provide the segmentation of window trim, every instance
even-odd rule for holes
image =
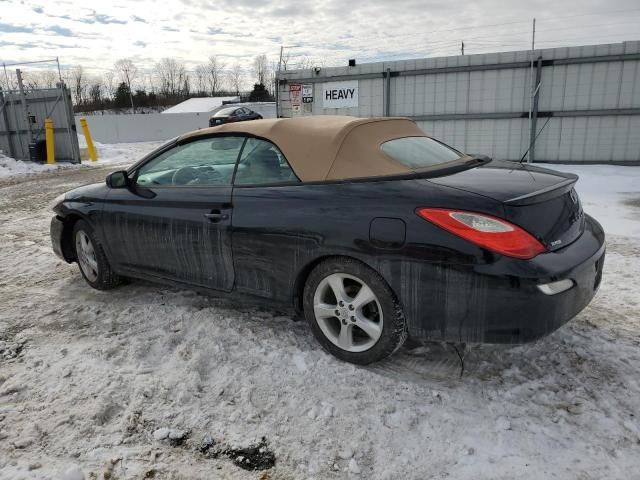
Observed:
[[[232,184],[234,188],[251,187],[276,186],[298,185],[305,184],[300,179],[292,167],[290,163],[278,145],[271,141],[265,138],[249,134],[245,134],[246,139],[236,161],[236,164],[232,178]],[[278,151],[297,180],[296,181],[261,183],[245,184],[236,184],[235,182],[237,170],[245,147],[249,138],[251,138],[264,141],[276,147]]]

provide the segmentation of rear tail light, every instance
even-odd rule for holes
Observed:
[[[419,216],[452,233],[479,246],[506,256],[523,259],[529,259],[546,251],[544,246],[530,234],[521,228],[502,219],[478,213],[455,210],[432,208],[419,208],[415,211]]]

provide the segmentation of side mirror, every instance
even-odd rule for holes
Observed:
[[[128,176],[126,171],[117,171],[112,173],[106,177],[106,184],[111,188],[124,188],[128,186],[129,182]]]

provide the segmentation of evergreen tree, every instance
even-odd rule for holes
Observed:
[[[130,106],[130,90],[126,83],[122,82],[117,88],[114,95],[114,106],[117,108],[126,108]]]
[[[266,88],[264,84],[260,83],[256,83],[249,95],[249,101],[254,102],[273,101],[273,98]]]

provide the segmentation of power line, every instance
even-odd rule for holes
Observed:
[[[461,38],[472,47],[481,44],[488,46],[494,45],[498,48],[505,47],[525,47],[528,40],[528,31],[520,33],[508,32],[458,38],[444,39],[432,41],[427,38],[417,44],[413,42],[405,48],[399,49],[394,52],[383,51],[378,54],[370,54],[372,44],[366,45],[368,55],[364,56],[357,55],[361,50],[356,47],[343,54],[334,56],[320,54],[324,58],[338,58],[342,59],[348,56],[356,56],[362,61],[373,59],[379,60],[386,57],[402,55],[410,55],[418,52],[428,56],[443,49],[439,47],[454,45],[458,48]],[[538,32],[549,32],[553,31],[579,29],[628,24],[634,20],[619,22],[604,22],[581,25],[570,25],[562,27],[538,29]],[[587,34],[574,37],[553,38],[549,39],[543,36],[539,43],[548,44],[556,42],[567,42],[579,40],[589,40],[596,37]],[[322,49],[328,46],[330,51],[335,51],[335,44],[304,44],[300,46],[312,50]],[[541,17],[558,19],[565,18],[575,18],[596,15],[596,13],[581,14],[553,17]],[[630,36],[627,34],[618,32],[598,36],[597,38],[617,38],[621,36]],[[483,27],[509,25],[524,22],[503,22],[503,23],[483,25]],[[461,27],[454,29],[445,29],[428,32],[430,33],[459,30],[467,27]],[[629,9],[627,10],[619,10],[616,12],[640,12],[640,9]],[[403,36],[424,35],[420,34],[408,34]],[[400,36],[389,37],[395,38]]]
[[[440,33],[463,30],[511,25],[522,24],[529,24],[531,20],[524,20],[520,21],[513,21],[501,23],[476,25],[471,26],[434,30],[429,30],[429,33]],[[575,18],[588,16],[618,13],[640,12],[640,8],[634,8],[636,9],[613,10],[602,12],[598,12],[561,16],[535,17],[539,20],[553,20]],[[410,33],[386,36],[389,38],[399,38],[403,37],[423,35],[423,32],[418,33]]]

